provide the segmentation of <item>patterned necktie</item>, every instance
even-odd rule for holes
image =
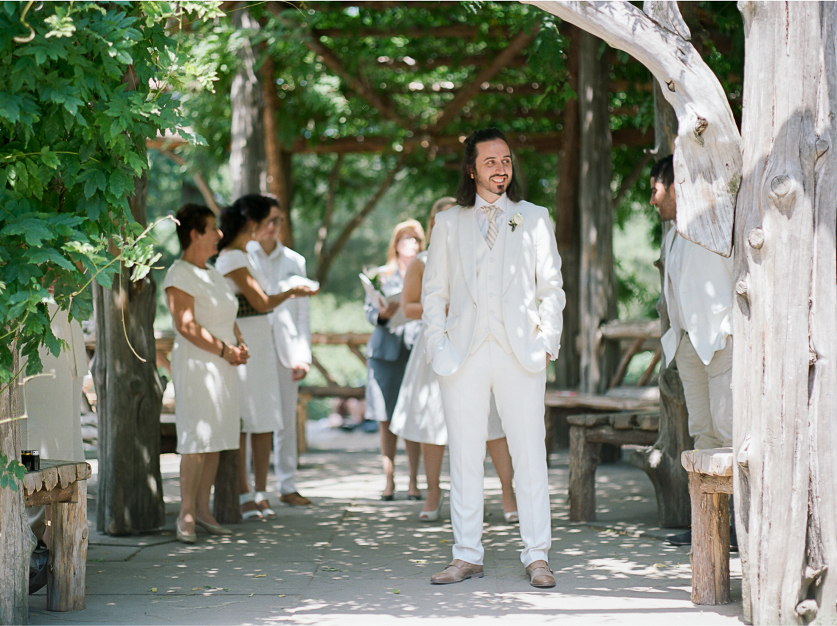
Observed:
[[[486,242],[489,248],[492,250],[498,234],[498,229],[495,218],[498,211],[500,210],[498,206],[494,205],[485,205],[483,208],[487,216],[488,222],[488,229],[486,237]]]

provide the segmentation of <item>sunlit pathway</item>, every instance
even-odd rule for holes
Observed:
[[[566,520],[567,453],[552,455],[553,546],[550,559],[558,584],[554,590],[536,591],[528,585],[519,557],[520,542],[516,527],[503,521],[499,484],[489,462],[486,467],[485,578],[447,587],[432,587],[427,579],[449,562],[452,536],[447,503],[443,508],[444,523],[422,524],[416,519],[422,503],[406,502],[406,460],[399,456],[399,499],[385,504],[378,499],[383,482],[376,450],[378,436],[359,433],[342,434],[311,432],[313,450],[304,456],[298,489],[316,502],[314,507],[301,509],[279,506],[277,520],[240,524],[231,538],[212,538],[202,533],[194,547],[174,542],[173,529],[178,504],[176,456],[163,457],[168,528],[161,533],[125,538],[105,537],[91,529],[87,584],[87,608],[81,612],[60,614],[45,611],[45,591],[31,597],[31,623],[152,624],[267,624],[272,623],[370,626],[444,619],[446,624],[466,623],[657,624],[740,624],[740,562],[732,560],[734,604],[720,607],[696,607],[689,601],[690,573],[688,552],[660,541],[669,531],[655,527],[656,514],[653,489],[644,474],[626,463],[602,466],[599,471],[598,523],[573,525]],[[90,520],[95,520],[95,501],[91,499]]]

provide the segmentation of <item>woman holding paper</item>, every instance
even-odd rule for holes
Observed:
[[[240,198],[221,214],[221,229],[224,235],[217,248],[221,251],[216,261],[216,268],[227,280],[239,303],[237,322],[250,351],[250,360],[246,367],[239,367],[239,405],[241,420],[241,430],[238,466],[241,513],[245,520],[274,516],[266,492],[266,486],[273,432],[283,428],[277,353],[271,340],[271,329],[268,313],[290,298],[314,295],[318,290],[303,285],[294,287],[275,295],[267,295],[269,284],[247,253],[247,244],[267,234],[274,236],[281,218],[277,202],[274,198],[252,194]],[[250,490],[246,460],[246,436],[249,432],[254,472],[255,497]]]
[[[407,267],[424,248],[425,238],[421,223],[411,219],[400,223],[395,227],[387,252],[387,264],[379,269],[376,276],[380,279],[380,289],[378,293],[368,289],[365,304],[367,319],[375,328],[367,346],[368,372],[366,391],[366,418],[380,422],[379,428],[382,459],[386,482],[381,498],[385,501],[393,501],[395,492],[394,473],[394,462],[398,437],[390,431],[389,426],[411,351],[421,327],[420,322],[412,321],[395,325],[399,320],[400,296]],[[420,452],[420,445],[415,442],[405,441],[409,465],[409,479],[408,500],[419,500],[421,495],[418,489],[417,480]]]

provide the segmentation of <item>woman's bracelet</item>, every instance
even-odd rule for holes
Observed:
[[[226,343],[222,341],[222,348],[220,353],[220,357],[223,358],[225,354],[227,346],[227,344]]]

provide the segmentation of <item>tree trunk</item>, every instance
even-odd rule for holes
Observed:
[[[263,115],[264,141],[266,160],[266,181],[268,191],[280,201],[280,211],[283,217],[279,230],[279,238],[283,245],[293,249],[293,228],[291,216],[291,175],[290,164],[291,154],[283,148],[278,136],[278,125],[277,121],[280,105],[275,82],[275,65],[273,59],[268,55],[265,59],[261,72],[261,82],[263,91],[264,109]]]
[[[835,239],[837,168],[835,120],[837,113],[837,5],[829,2],[741,3],[746,35],[743,134],[744,175],[735,218],[737,302],[734,312],[734,390],[735,510],[742,564],[745,617],[756,623],[806,623],[815,617],[819,623],[834,623],[837,597],[837,492],[837,429],[834,424],[837,346]]]
[[[558,189],[556,201],[556,237],[558,249],[562,262],[563,287],[566,297],[566,304],[563,314],[563,333],[560,350],[555,369],[557,386],[564,389],[576,388],[580,381],[580,358],[577,344],[580,328],[580,246],[579,169],[578,153],[580,144],[578,99],[571,99],[566,102],[563,115],[563,149],[559,158]],[[570,24],[568,35],[570,46],[568,54],[568,82],[574,90],[578,90],[578,53],[581,31]]]
[[[165,516],[160,465],[160,415],[162,407],[162,386],[156,370],[156,352],[153,325],[156,308],[156,286],[150,275],[134,284],[130,280],[130,270],[123,269],[121,277],[115,276],[112,290],[93,284],[96,325],[96,354],[91,368],[97,393],[99,478],[98,483],[97,530],[113,535],[123,535],[152,530],[163,526]],[[133,216],[141,225],[146,223],[147,176],[143,175],[136,183],[135,194],[128,200]]]
[[[243,44],[238,52],[239,66],[231,84],[232,134],[230,161],[233,200],[245,194],[261,193],[267,190],[266,182],[264,132],[262,126],[264,105],[261,86],[256,71],[256,61],[254,49],[246,35]],[[238,29],[254,32],[259,30],[259,23],[251,16],[246,3],[238,2],[232,12],[234,26]]]
[[[35,546],[35,539],[29,528],[25,513],[22,481],[16,481],[17,491],[0,488],[0,572],[3,572],[3,582],[0,586],[0,624],[28,624],[29,611],[28,592],[28,575],[30,555]],[[0,423],[0,451],[10,459],[20,459],[20,420]],[[0,395],[0,421],[21,415],[19,387],[15,379]],[[16,353],[11,370],[16,371],[19,366]]]
[[[579,74],[579,102],[581,125],[581,153],[580,174],[582,183],[579,195],[581,217],[580,322],[581,352],[581,388],[586,393],[603,393],[618,363],[618,348],[615,344],[607,345],[601,341],[599,327],[603,323],[617,318],[616,286],[612,244],[613,218],[611,185],[612,179],[611,152],[612,144],[609,126],[608,99],[608,67],[606,55],[598,55],[601,40],[585,32],[580,35]]]
[[[682,383],[675,363],[666,363],[663,358],[659,376],[660,398],[660,429],[658,439],[650,449],[634,451],[631,458],[632,463],[645,471],[655,486],[660,527],[684,527],[689,525],[691,517],[691,506],[687,474],[680,461],[681,451],[693,448],[693,442],[688,430],[688,415]],[[659,84],[654,82],[655,156],[658,159],[672,153],[677,132],[677,119],[673,109],[665,100],[660,90]],[[665,249],[661,247],[661,255],[656,264],[660,272],[661,290],[657,305],[662,335],[670,328],[664,288]],[[653,12],[659,2],[645,2],[645,13]],[[667,221],[662,223],[663,239],[673,224]]]

